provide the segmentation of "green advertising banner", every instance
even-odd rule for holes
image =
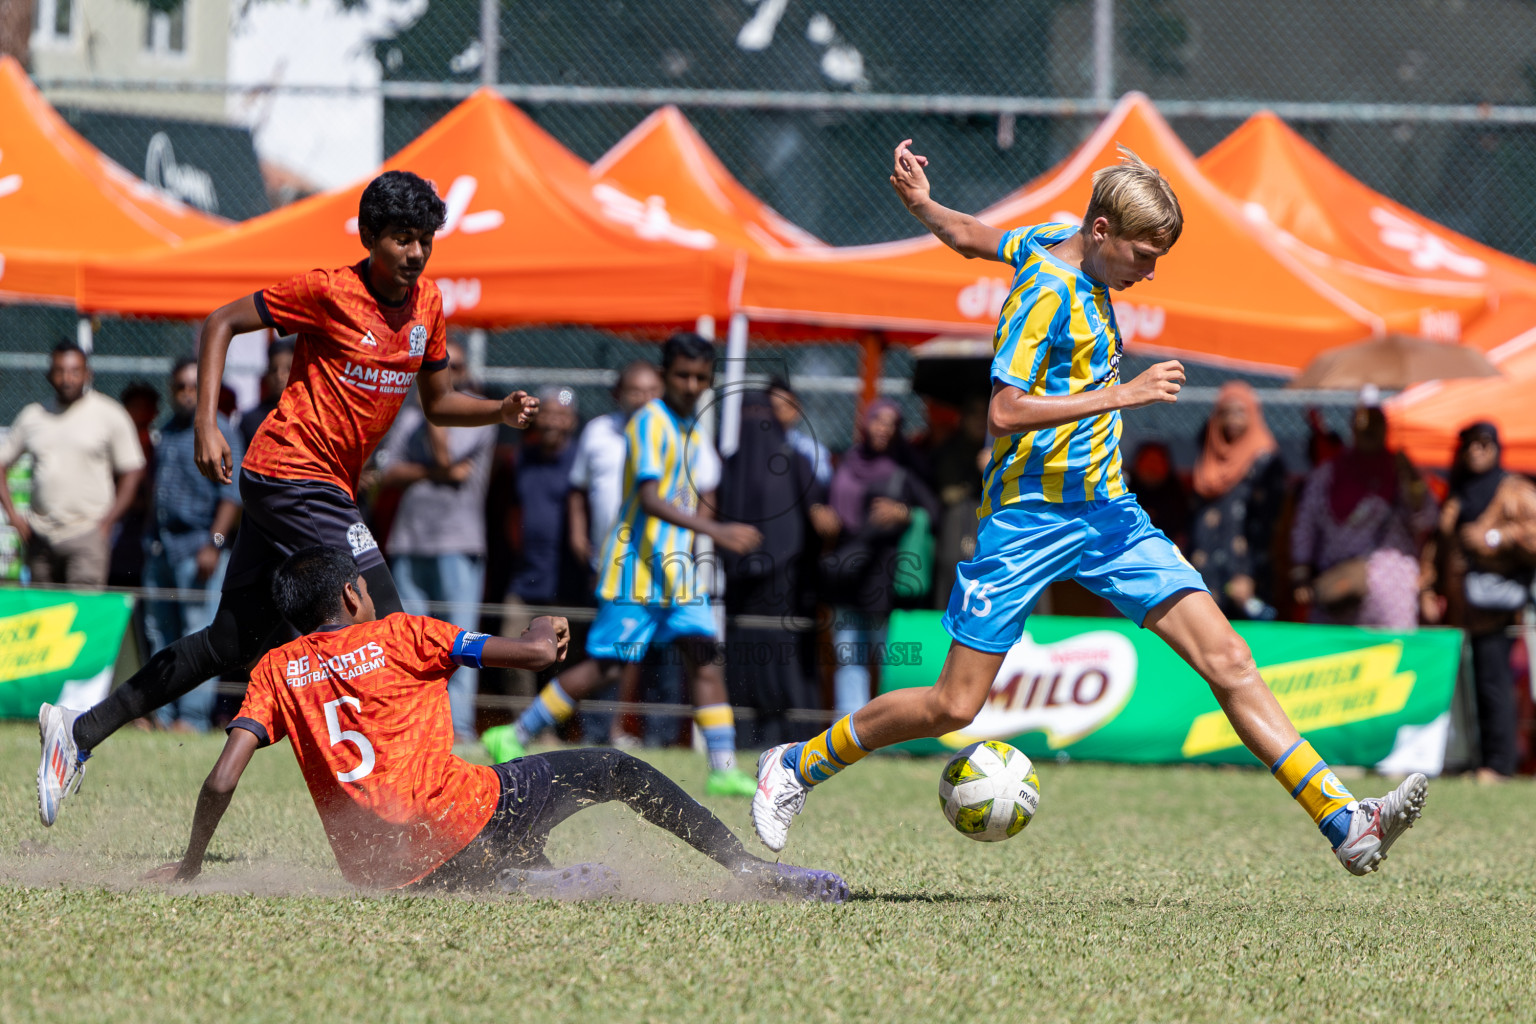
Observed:
[[[1225,719],[1207,685],[1160,639],[1124,620],[1035,616],[1023,640],[1008,653],[983,710],[968,728],[941,738],[904,744],[913,753],[945,753],[980,739],[1004,739],[1034,758],[1068,757],[1103,761],[1255,763]],[[1288,623],[1236,623],[1235,627],[1252,649],[1262,675],[1299,730],[1330,763],[1380,767],[1381,771],[1437,771],[1442,767],[1452,693],[1461,658],[1461,631],[1432,628],[1409,633]],[[936,611],[910,611],[891,615],[881,690],[932,685],[950,644]]]
[[[109,691],[116,659],[132,608],[132,598],[126,595],[0,587],[0,718],[35,718],[43,701],[84,709],[100,701]]]

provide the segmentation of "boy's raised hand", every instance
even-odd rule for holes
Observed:
[[[929,198],[930,188],[924,169],[929,161],[926,157],[910,152],[911,139],[905,139],[894,150],[894,168],[890,181],[904,204],[910,209],[916,204]]]

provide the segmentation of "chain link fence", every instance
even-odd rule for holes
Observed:
[[[40,83],[75,127],[127,168],[205,208],[236,220],[258,214],[311,188],[333,147],[352,144],[335,128],[360,101],[378,114],[378,147],[367,164],[395,152],[482,83],[497,87],[582,158],[594,160],[661,102],[677,102],[733,174],[792,221],[832,244],[858,244],[908,236],[916,229],[885,183],[892,144],[909,136],[931,157],[939,198],[958,208],[983,208],[1068,155],[1120,92],[1137,88],[1153,96],[1193,152],[1208,150],[1254,110],[1271,106],[1346,170],[1393,198],[1496,248],[1536,258],[1536,0],[1295,0],[1259,5],[1196,0],[1022,0],[1004,5],[911,0],[688,0],[668,4],[547,0],[324,0],[310,6],[316,17],[365,19],[373,27],[362,45],[338,44],[335,61],[364,69],[347,84],[299,66],[259,86],[225,77],[105,82],[37,71]],[[617,365],[654,350],[652,340],[577,328],[495,332],[486,345],[487,382],[498,387],[560,382],[577,388],[584,416],[611,408],[606,385]],[[753,342],[753,361],[802,383],[808,423],[835,450],[850,440],[862,351],[847,343],[763,345]],[[169,363],[195,343],[195,324],[100,318],[95,322],[96,386],[114,396],[136,378],[163,389]],[[69,310],[0,306],[0,423],[48,392],[40,375],[45,353],[58,338],[75,336],[75,318]],[[1193,401],[1135,418],[1131,438],[1163,436],[1186,454],[1209,408]],[[307,146],[264,144],[274,96],[311,99]],[[902,389],[912,370],[910,352],[887,353],[883,390],[900,397],[913,429],[924,425],[924,403]],[[237,6],[228,65],[238,65],[238,46],[270,46],[246,24],[296,0]],[[1302,405],[1286,404],[1271,416],[1283,444],[1305,435]],[[190,121],[191,98],[221,100],[226,117]],[[1209,370],[1191,382],[1212,387],[1232,374]]]

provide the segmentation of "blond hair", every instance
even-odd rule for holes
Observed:
[[[1172,187],[1155,168],[1149,166],[1135,153],[1124,145],[1117,145],[1122,157],[1117,165],[1102,168],[1094,172],[1092,193],[1083,223],[1085,230],[1100,216],[1107,218],[1111,233],[1123,238],[1152,240],[1171,247],[1182,232],[1182,211]]]

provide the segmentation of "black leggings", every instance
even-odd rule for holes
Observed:
[[[279,613],[271,593],[270,575],[253,584],[225,591],[210,626],[176,641],[156,653],[140,669],[99,704],[77,717],[72,734],[81,750],[92,750],[118,729],[181,696],[208,679],[246,667],[265,652],[297,635]],[[362,571],[379,619],[404,609],[386,564]]]
[[[1505,776],[1515,774],[1518,758],[1513,675],[1511,665],[1513,638],[1503,631],[1470,637],[1479,729],[1480,767],[1490,768]]]
[[[499,873],[507,869],[552,867],[544,852],[550,830],[577,812],[598,803],[621,801],[647,821],[683,839],[688,845],[733,871],[761,862],[748,853],[726,825],[653,766],[624,752],[608,748],[590,748],[533,755],[493,766],[502,781],[502,794],[491,820],[468,845],[418,884],[426,888],[453,890],[490,887]]]

